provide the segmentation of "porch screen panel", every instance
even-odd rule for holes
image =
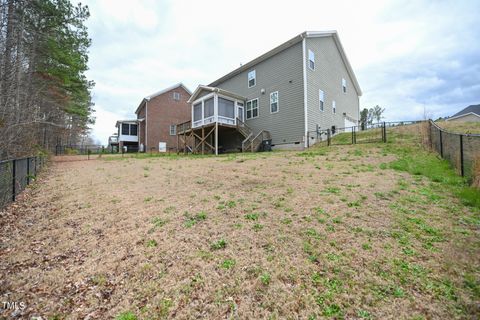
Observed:
[[[227,117],[233,119],[234,119],[235,110],[234,109],[234,102],[229,100],[218,97],[218,108],[219,116]]]
[[[130,135],[135,136],[137,136],[138,128],[136,124],[131,124],[130,127]]]
[[[193,106],[194,110],[194,121],[198,121],[202,119],[202,107],[201,103],[199,103]]]
[[[212,98],[209,99],[204,101],[204,118],[206,118],[210,117],[214,115],[214,99]]]
[[[122,123],[121,129],[122,127],[121,134],[124,135],[129,135],[129,124],[127,123]]]

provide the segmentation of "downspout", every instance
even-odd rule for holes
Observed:
[[[148,100],[145,100],[145,152],[149,151],[148,150],[148,146],[147,148],[148,142],[147,144],[148,134]]]
[[[308,143],[307,138],[308,140],[308,109],[307,88],[307,74],[305,56],[306,58],[306,34],[302,34],[302,56],[303,74],[304,94],[303,92],[304,98],[304,117],[305,122],[304,143],[304,147],[307,148]]]

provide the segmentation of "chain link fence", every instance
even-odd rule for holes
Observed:
[[[31,183],[45,163],[46,159],[44,156],[37,156],[35,157],[31,157],[0,161],[0,210],[7,206],[10,203],[16,200],[17,195],[21,192]]]
[[[430,119],[429,124],[429,128],[430,144],[432,149],[439,153],[442,158],[447,160],[456,170],[458,174],[467,178],[467,180],[471,183],[475,176],[475,170],[479,170],[480,166],[480,134],[468,134],[452,133],[441,128],[432,121]]]

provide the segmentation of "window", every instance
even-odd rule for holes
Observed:
[[[256,84],[256,70],[252,70],[248,72],[248,87],[250,88],[255,86]]]
[[[180,93],[176,92],[173,92],[173,99],[179,101],[180,99]]]
[[[122,133],[120,134],[125,135],[129,135],[129,124],[127,123],[122,123],[122,131],[121,129]]]
[[[219,97],[218,100],[218,112],[219,116],[226,117],[232,119],[234,119],[235,114],[234,103],[235,102]]]
[[[194,110],[193,111],[194,114],[193,115],[194,121],[198,121],[202,119],[202,104],[201,102],[196,104],[193,107]]]
[[[246,119],[250,119],[258,117],[259,113],[258,112],[258,99],[254,99],[246,102]]]
[[[275,113],[279,111],[278,104],[278,91],[277,91],[270,93],[270,109],[271,113]]]
[[[346,81],[343,77],[342,79],[342,89],[343,93],[346,93],[347,89],[347,86]]]
[[[332,101],[332,110],[335,115],[336,112],[336,102],[334,101]]]
[[[137,136],[137,132],[138,128],[137,129],[137,124],[130,124],[130,135],[133,136]]]
[[[215,99],[211,98],[204,101],[204,118],[206,118],[210,117],[214,115],[214,100]]]
[[[320,111],[324,112],[324,92],[321,90],[319,90],[319,107]]]
[[[170,125],[170,135],[176,135],[176,126],[177,125],[174,124]]]
[[[308,56],[309,62],[308,60],[308,65],[311,70],[315,70],[315,55],[313,51],[309,50],[308,51]]]

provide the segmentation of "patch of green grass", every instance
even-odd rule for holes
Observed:
[[[331,304],[323,308],[323,315],[328,317],[337,316],[341,315],[342,313],[341,308],[336,304]]]
[[[368,319],[368,320],[372,319],[372,317],[370,313],[368,311],[360,309],[360,310],[357,311],[357,316],[362,319]]]
[[[187,212],[184,214],[186,218],[185,222],[184,223],[185,227],[189,228],[193,226],[198,222],[203,221],[207,219],[207,213],[203,211],[202,211],[193,216],[192,216]]]
[[[156,240],[152,239],[150,240],[148,240],[146,244],[147,247],[150,248],[157,247],[158,244]]]
[[[222,262],[221,267],[225,269],[230,269],[234,267],[236,263],[236,261],[232,259],[227,259]]]
[[[259,219],[259,214],[257,213],[250,213],[248,214],[244,215],[245,219],[249,220],[256,221]]]
[[[288,225],[292,223],[292,219],[290,218],[285,218],[281,220],[282,223]]]
[[[154,227],[160,227],[164,226],[167,222],[168,221],[159,217],[154,217],[152,220],[152,225],[153,223]]]
[[[365,250],[371,250],[371,248],[372,248],[370,243],[366,243],[362,244],[362,249]]]
[[[128,311],[120,313],[117,317],[116,315],[115,320],[136,320],[138,319],[136,315],[132,312]]]
[[[327,193],[338,194],[340,193],[340,188],[336,187],[328,187],[323,191]]]
[[[260,275],[260,280],[262,283],[262,284],[266,286],[270,284],[271,280],[271,276],[268,272],[264,272],[264,273]]]
[[[210,248],[212,249],[210,250],[218,250],[222,249],[226,247],[227,243],[224,239],[221,239],[211,244]]]
[[[258,232],[259,231],[263,229],[265,227],[261,224],[257,223],[255,223],[252,228],[253,230]]]
[[[458,176],[447,161],[438,159],[437,155],[433,153],[429,153],[417,147],[406,145],[392,145],[385,147],[386,151],[397,155],[397,159],[389,163],[389,167],[395,170],[408,172],[414,175],[421,175],[426,177],[433,181],[448,187],[465,205],[473,207],[480,208],[480,190],[470,187],[466,179]]]
[[[227,206],[225,207],[232,208],[236,207],[236,202],[234,200],[231,200],[227,201],[225,205]]]

